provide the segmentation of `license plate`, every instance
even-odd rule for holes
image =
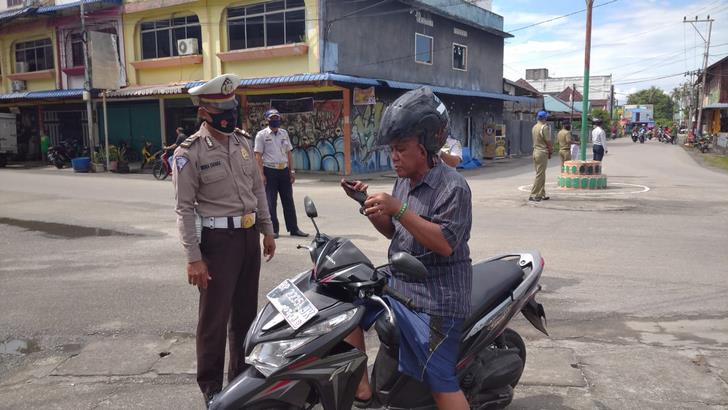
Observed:
[[[303,292],[289,280],[285,280],[279,285],[267,294],[267,298],[284,318],[289,325],[296,330],[318,314],[318,310],[315,306],[306,296]]]

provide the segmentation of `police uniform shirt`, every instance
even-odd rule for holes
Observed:
[[[288,153],[293,149],[287,131],[281,128],[275,133],[268,126],[266,128],[258,132],[255,138],[255,145],[254,149],[256,153],[262,153],[263,164],[288,164]]]
[[[203,123],[198,132],[190,137],[179,147],[175,150],[173,168],[173,180],[176,192],[177,227],[189,262],[202,260],[197,236],[195,213],[203,217],[218,217],[241,216],[256,211],[257,227],[264,234],[274,234],[266,198],[265,188],[255,162],[253,153],[245,137],[237,132],[230,137],[226,147],[211,136],[207,123]]]

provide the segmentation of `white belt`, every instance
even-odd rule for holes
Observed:
[[[201,223],[202,227],[210,229],[248,229],[255,225],[256,219],[256,213],[250,213],[242,216],[226,217],[201,217]]]

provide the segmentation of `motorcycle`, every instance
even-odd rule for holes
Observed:
[[[67,141],[63,140],[57,144],[49,147],[47,153],[47,161],[51,164],[56,166],[56,168],[61,169],[67,164],[71,163],[73,147]]]
[[[153,154],[155,159],[153,163],[152,173],[155,178],[159,180],[163,180],[172,175],[172,169],[169,163],[169,158],[167,150],[161,149]]]
[[[710,151],[711,147],[712,137],[702,136],[696,141],[695,146],[701,153],[706,153]]]
[[[268,294],[269,303],[259,312],[246,337],[245,346],[246,363],[252,365],[212,399],[209,409],[310,409],[319,404],[326,410],[351,409],[357,387],[367,369],[367,355],[343,341],[359,324],[365,312],[362,301],[381,305],[385,312],[374,325],[380,344],[371,374],[374,407],[382,406],[391,409],[437,409],[427,385],[398,372],[399,334],[395,318],[383,296],[397,300],[410,309],[414,308],[412,301],[387,286],[388,266],[415,279],[427,277],[427,269],[418,258],[402,252],[392,255],[389,264],[377,268],[349,239],[322,234],[316,224],[317,211],[312,199],[305,197],[305,209],[317,231],[310,245],[298,247],[308,250],[314,267],[282,283]],[[525,366],[526,348],[519,334],[507,327],[511,319],[520,311],[535,328],[546,334],[544,308],[534,298],[541,288],[539,281],[544,268],[544,261],[538,252],[524,252],[497,256],[474,264],[471,298],[472,315],[464,321],[457,372],[461,387],[472,409],[503,408],[509,404]]]
[[[638,135],[637,133],[633,131],[631,135],[631,136],[633,143],[636,143],[638,139]]]

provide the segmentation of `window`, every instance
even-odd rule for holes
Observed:
[[[432,65],[433,61],[433,37],[427,36],[419,33],[415,33],[415,61],[419,63],[428,64]]]
[[[30,72],[46,70],[54,68],[53,47],[50,39],[43,39],[41,40],[17,43],[15,46],[15,59],[16,63],[23,63],[27,64],[27,71]]]
[[[23,0],[7,0],[7,2],[6,3],[8,8],[18,6],[23,4]]]
[[[177,47],[177,40],[189,38],[193,38],[197,39],[199,52],[202,52],[202,44],[201,27],[197,16],[193,15],[184,17],[176,17],[168,19],[141,23],[141,32],[142,59],[151,59],[178,56]]]
[[[467,46],[461,45],[453,42],[453,69],[458,70],[467,71]]]
[[[250,6],[229,8],[227,10],[229,50],[271,46],[301,42],[305,42],[305,9],[304,0],[281,0],[271,2],[256,4]]]
[[[76,67],[84,65],[84,56],[82,39],[80,33],[71,35],[71,46],[70,61],[68,62],[70,67]]]

